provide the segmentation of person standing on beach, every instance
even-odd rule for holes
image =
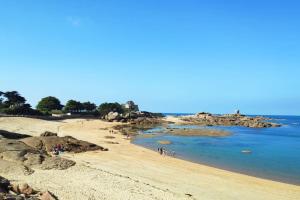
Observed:
[[[163,150],[160,146],[160,148],[158,148],[159,154],[162,155],[163,154]]]

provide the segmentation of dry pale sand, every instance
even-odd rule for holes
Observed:
[[[37,170],[31,176],[17,175],[13,173],[1,175],[17,182],[26,182],[36,188],[43,190],[50,190],[60,198],[64,200],[77,199],[107,199],[111,200],[118,199],[171,199],[232,200],[236,199],[251,200],[296,200],[300,199],[300,186],[281,183],[248,176],[193,163],[169,157],[163,157],[152,151],[132,144],[124,136],[117,134],[109,133],[109,129],[117,123],[109,123],[98,120],[66,120],[61,122],[47,121],[24,118],[0,118],[0,129],[33,135],[38,135],[45,130],[58,131],[60,136],[68,135],[100,145],[109,148],[108,152],[99,151],[76,154],[65,154],[62,156],[75,160],[77,164],[67,170]],[[111,139],[104,136],[111,136],[116,137]]]

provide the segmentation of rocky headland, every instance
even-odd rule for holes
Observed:
[[[194,115],[184,116],[178,117],[179,121],[176,123],[190,125],[212,126],[242,126],[252,128],[264,128],[275,127],[279,127],[282,125],[267,121],[271,119],[259,116],[256,116],[252,117],[239,114],[214,115],[209,113],[205,113],[201,112],[203,113],[198,113]]]

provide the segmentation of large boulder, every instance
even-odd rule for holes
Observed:
[[[37,149],[41,151],[45,151],[49,153],[52,152],[53,147],[54,147],[59,144],[59,145],[63,146],[65,151],[78,153],[81,152],[97,150],[108,150],[102,147],[85,141],[79,140],[76,139],[70,136],[61,137],[53,136],[48,136],[46,137],[35,137],[25,138],[20,141],[24,142],[27,145],[33,148]]]
[[[1,153],[9,151],[22,151],[31,152],[36,151],[35,149],[27,145],[23,142],[18,140],[8,139],[3,139],[1,140],[0,141],[0,153]]]
[[[109,112],[105,117],[106,120],[111,121],[116,121],[121,119],[121,115],[117,112]]]
[[[65,151],[77,153],[78,152],[82,152],[94,150],[101,150],[106,151],[107,149],[97,145],[87,142],[79,140],[69,136],[64,137],[52,136],[44,136],[40,137],[29,137],[18,140],[14,139],[6,139],[4,138],[0,139],[0,174],[17,173],[27,175],[34,173],[31,167],[35,168],[48,169],[56,169],[63,170],[75,165],[75,162],[70,160],[59,157],[51,157],[52,150],[54,146],[60,145],[63,149]],[[53,135],[48,133],[44,135]]]
[[[40,156],[41,153],[37,150],[27,145],[21,141],[17,140],[7,139],[3,139],[5,140],[0,140],[0,158],[4,160],[16,163],[23,164],[23,162],[27,161],[28,159],[31,160],[32,155],[39,156]]]
[[[44,149],[40,149],[39,150],[40,146],[33,146],[39,142],[34,141],[40,139],[37,137],[33,137],[29,138],[25,138],[29,141],[28,145],[21,141],[17,140],[0,140],[0,173],[6,173],[16,171],[16,173],[22,173],[28,175],[35,172],[28,167],[39,167],[43,169],[66,169],[76,164],[74,161],[69,160],[58,157],[51,157]],[[54,138],[58,139],[60,137],[52,136],[42,138],[49,138],[53,137],[53,142],[51,139],[50,143],[48,140],[42,142],[46,147],[50,149],[51,144],[66,144],[66,148],[74,152],[79,151],[83,151],[94,148],[98,147],[86,142],[67,137],[62,140],[55,140]]]
[[[27,151],[26,150],[22,150],[20,151],[6,151],[1,153],[0,156],[2,159],[13,162],[22,163],[27,159],[24,157],[27,153]]]

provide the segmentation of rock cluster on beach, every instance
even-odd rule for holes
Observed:
[[[166,123],[168,123],[160,118],[153,117],[147,118],[149,117],[139,117],[135,119],[131,119],[128,123],[120,125],[114,126],[114,130],[115,129],[121,132],[122,134],[127,135],[137,135],[139,131],[144,131]]]
[[[20,184],[13,184],[7,179],[1,176],[0,177],[0,200],[55,200],[57,199],[51,192],[47,191],[43,192],[37,191],[35,190],[26,183]]]
[[[126,122],[126,124],[125,124],[114,126],[114,128],[122,133],[122,134],[127,135],[135,135],[139,133],[137,131],[150,129],[156,126],[161,124],[166,123],[162,118],[163,114],[157,113],[134,111],[135,112],[131,112],[124,114],[120,114],[116,112],[112,112],[108,113],[105,117],[105,121],[106,120],[110,122]]]
[[[145,119],[149,119],[158,118],[162,117],[162,114],[158,113],[154,113],[142,111],[143,112],[137,111],[131,111],[133,112],[124,113],[124,114],[116,112],[110,112],[105,116],[104,117],[105,120],[112,122],[114,121],[119,122],[129,122],[140,121]]]
[[[61,137],[55,136],[55,133],[44,133],[41,135],[52,135],[48,136],[33,137],[27,136],[24,139],[24,135],[19,134],[15,133],[10,134],[6,131],[0,131],[0,173],[6,173],[10,171],[24,173],[22,174],[29,175],[35,172],[32,168],[37,168],[46,170],[53,169],[63,170],[75,165],[74,161],[63,158],[59,156],[51,156],[52,149],[55,145],[59,144],[64,147],[64,152],[73,152],[75,153],[88,151],[99,150],[106,151],[107,149],[97,145],[87,142],[79,140],[69,136]],[[12,138],[19,138],[21,139],[9,139]]]
[[[281,125],[274,123],[266,121],[269,119],[262,117],[258,116],[252,117],[247,116],[238,114],[216,115],[213,115],[209,113],[198,113],[192,116],[185,116],[181,117],[181,119],[184,123],[189,124],[194,124],[208,126],[243,126],[253,128],[263,128],[274,127],[278,127]]]

